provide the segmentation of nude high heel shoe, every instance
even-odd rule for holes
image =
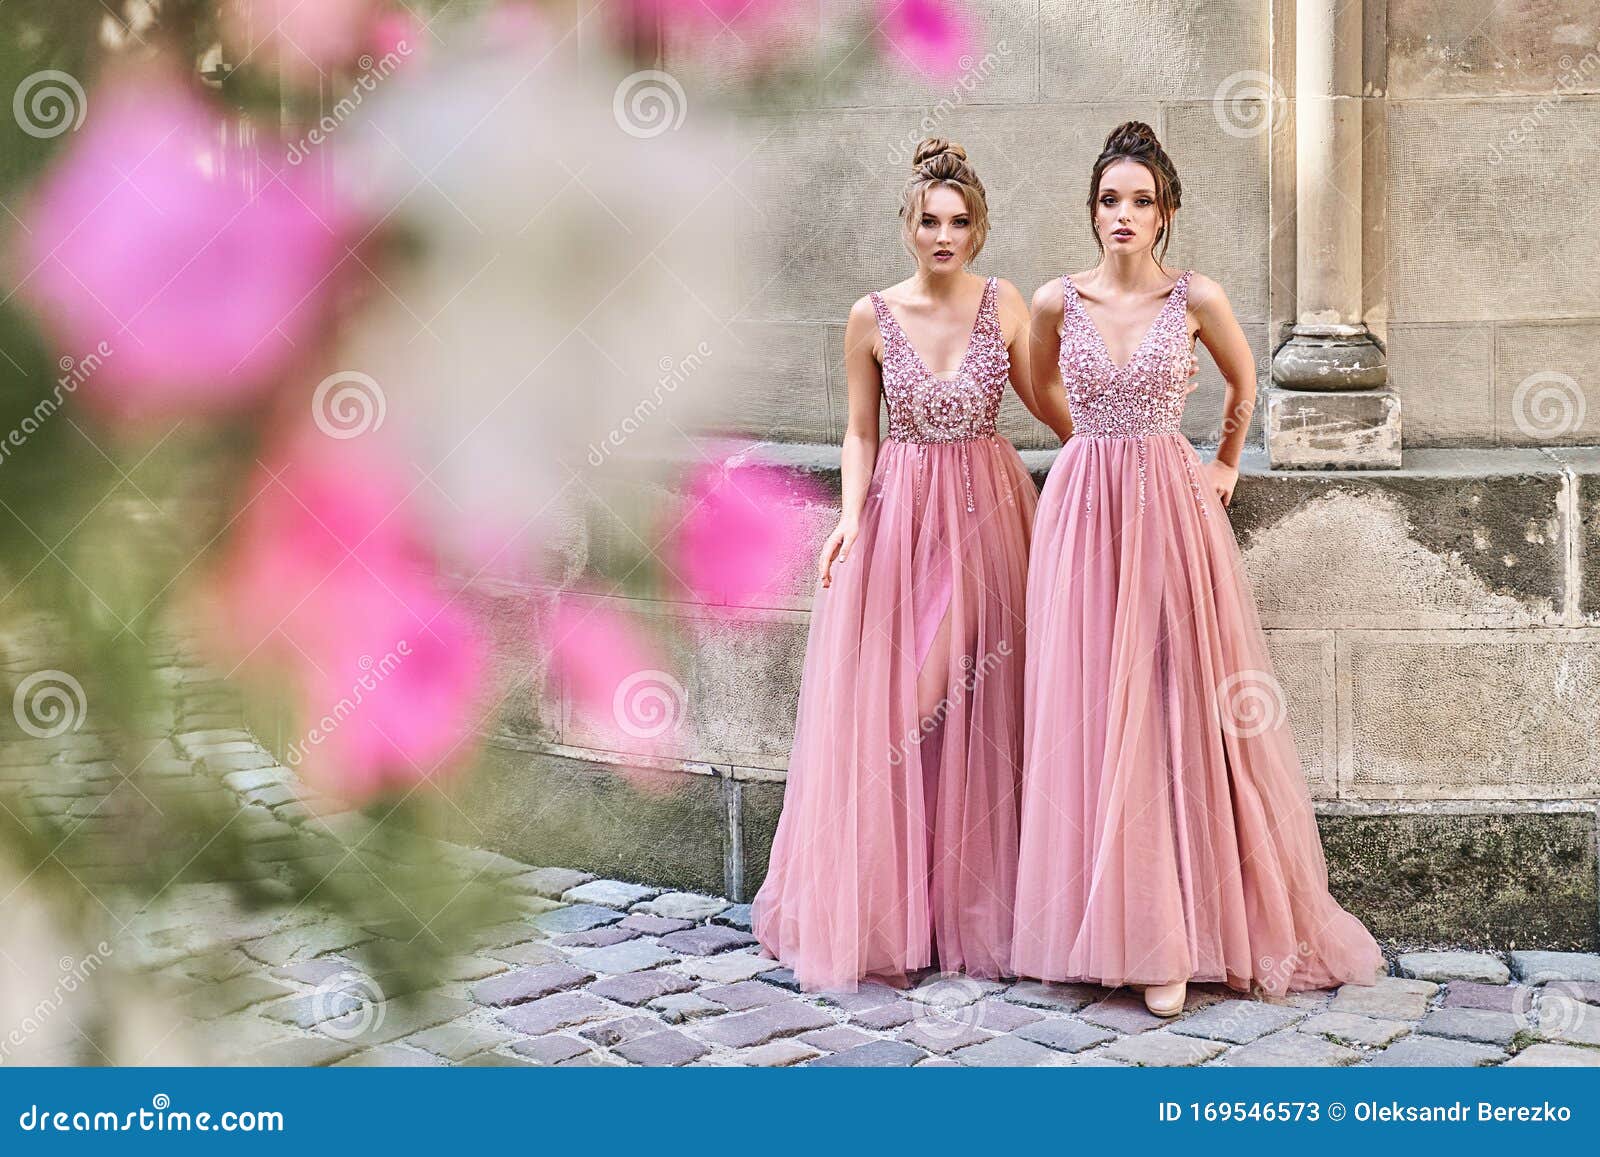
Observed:
[[[1145,986],[1143,994],[1145,1005],[1150,1012],[1160,1017],[1172,1017],[1182,1011],[1186,998],[1186,981],[1182,980],[1166,984]]]

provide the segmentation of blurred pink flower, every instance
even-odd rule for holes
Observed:
[[[823,501],[819,490],[797,473],[771,465],[701,466],[690,480],[678,528],[670,543],[670,568],[698,602],[746,607],[778,593],[800,565],[810,561],[805,505]]]
[[[559,678],[572,705],[589,722],[611,736],[618,749],[650,751],[671,741],[686,712],[686,690],[644,637],[600,598],[575,598],[569,595],[558,598],[539,634],[549,656],[552,673]]]
[[[751,3],[674,4],[642,0],[644,11],[633,9],[646,38],[659,25],[664,58],[672,61],[700,58],[706,67],[733,76],[751,78],[790,66],[814,50],[818,30],[815,17],[791,6],[757,0]]]
[[[877,0],[882,31],[890,50],[889,55],[913,71],[935,78],[949,78],[970,67],[970,62],[963,63],[975,49],[975,38],[972,19],[958,0]]]
[[[405,506],[406,486],[371,455],[358,459],[348,442],[320,446],[310,437],[260,470],[223,561],[204,596],[210,635],[226,660],[254,673],[289,676],[300,732],[286,756],[319,787],[354,799],[446,774],[470,753],[484,671],[485,642],[467,617],[438,591],[428,553],[411,528]]]
[[[375,13],[375,0],[228,0],[223,10],[221,26],[224,42],[233,54],[230,64],[282,75],[296,81],[313,81],[329,70],[350,63],[369,43]]]
[[[21,293],[33,304],[63,353],[79,358],[105,341],[112,352],[76,390],[86,404],[114,417],[220,410],[250,402],[321,323],[319,315],[331,273],[343,250],[344,216],[312,188],[309,171],[270,172],[254,154],[223,144],[225,125],[215,109],[170,72],[120,73],[93,91],[85,126],[34,190],[19,239]]]
[[[370,41],[371,54],[380,61],[392,54],[395,60],[407,65],[421,65],[427,58],[429,32],[413,12],[407,9],[384,12],[373,23]]]
[[[548,15],[533,0],[503,0],[484,12],[484,25],[492,46],[503,47],[509,44],[546,43],[555,36],[555,28]]]
[[[780,0],[621,0],[622,6],[629,9],[639,18],[658,18],[669,28],[676,26],[700,27],[713,30],[728,26],[740,26],[760,23],[784,11],[788,6]]]

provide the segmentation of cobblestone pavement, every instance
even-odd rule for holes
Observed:
[[[1219,985],[1195,985],[1182,1015],[1158,1020],[1127,990],[929,975],[909,992],[871,984],[852,994],[800,994],[789,971],[761,955],[749,931],[748,906],[557,867],[533,867],[498,855],[449,845],[463,875],[487,875],[518,898],[523,917],[488,929],[454,960],[445,983],[420,994],[391,991],[363,963],[379,932],[334,927],[311,910],[243,912],[225,884],[176,884],[130,926],[130,946],[118,953],[178,992],[187,1032],[221,1063],[272,1065],[519,1065],[954,1066],[1600,1065],[1600,955],[1554,952],[1402,954],[1376,986],[1248,1000]],[[243,805],[239,816],[268,844],[285,824],[326,824],[330,855],[337,854],[338,817],[313,816],[295,779],[243,729],[206,728],[173,733],[153,770],[202,792],[231,791]],[[93,817],[117,784],[94,763],[86,741],[52,758],[85,772],[66,786],[61,776],[25,787],[30,808]],[[0,777],[24,781],[28,762],[6,748]]]

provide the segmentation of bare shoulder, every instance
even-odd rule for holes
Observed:
[[[853,304],[848,315],[847,324],[857,324],[867,321],[873,321],[876,317],[876,310],[870,293],[858,298]]]
[[[912,291],[914,287],[915,277],[909,277],[901,281],[877,291],[879,297],[888,305],[904,308],[913,307],[916,303],[913,299]],[[868,299],[870,309],[870,293]]]
[[[1047,316],[1052,315],[1058,316],[1063,312],[1064,302],[1064,288],[1059,278],[1053,278],[1040,286],[1034,293],[1032,299],[1032,308],[1035,313]]]
[[[1009,305],[1024,305],[1025,303],[1020,292],[1012,282],[1004,278],[996,277],[997,289],[997,299],[1002,307]]]
[[[1202,315],[1230,308],[1227,297],[1221,285],[1213,279],[1195,270],[1190,276],[1187,300],[1192,311]]]
[[[876,352],[878,332],[876,310],[870,294],[858,298],[852,306],[848,315],[845,330],[846,346],[852,349],[864,346]]]
[[[1014,284],[1006,279],[996,277],[996,312],[1005,341],[1009,346],[1017,336],[1026,334],[1030,323],[1030,314],[1028,304]]]

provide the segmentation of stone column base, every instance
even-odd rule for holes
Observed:
[[[1303,323],[1295,326],[1289,339],[1280,346],[1273,356],[1271,378],[1274,384],[1297,390],[1335,392],[1383,388],[1387,383],[1386,353],[1364,324]]]
[[[1294,390],[1271,385],[1265,392],[1266,402],[1264,432],[1269,461],[1272,469],[1395,469],[1401,466],[1401,407],[1399,397],[1389,388],[1338,392]]]

